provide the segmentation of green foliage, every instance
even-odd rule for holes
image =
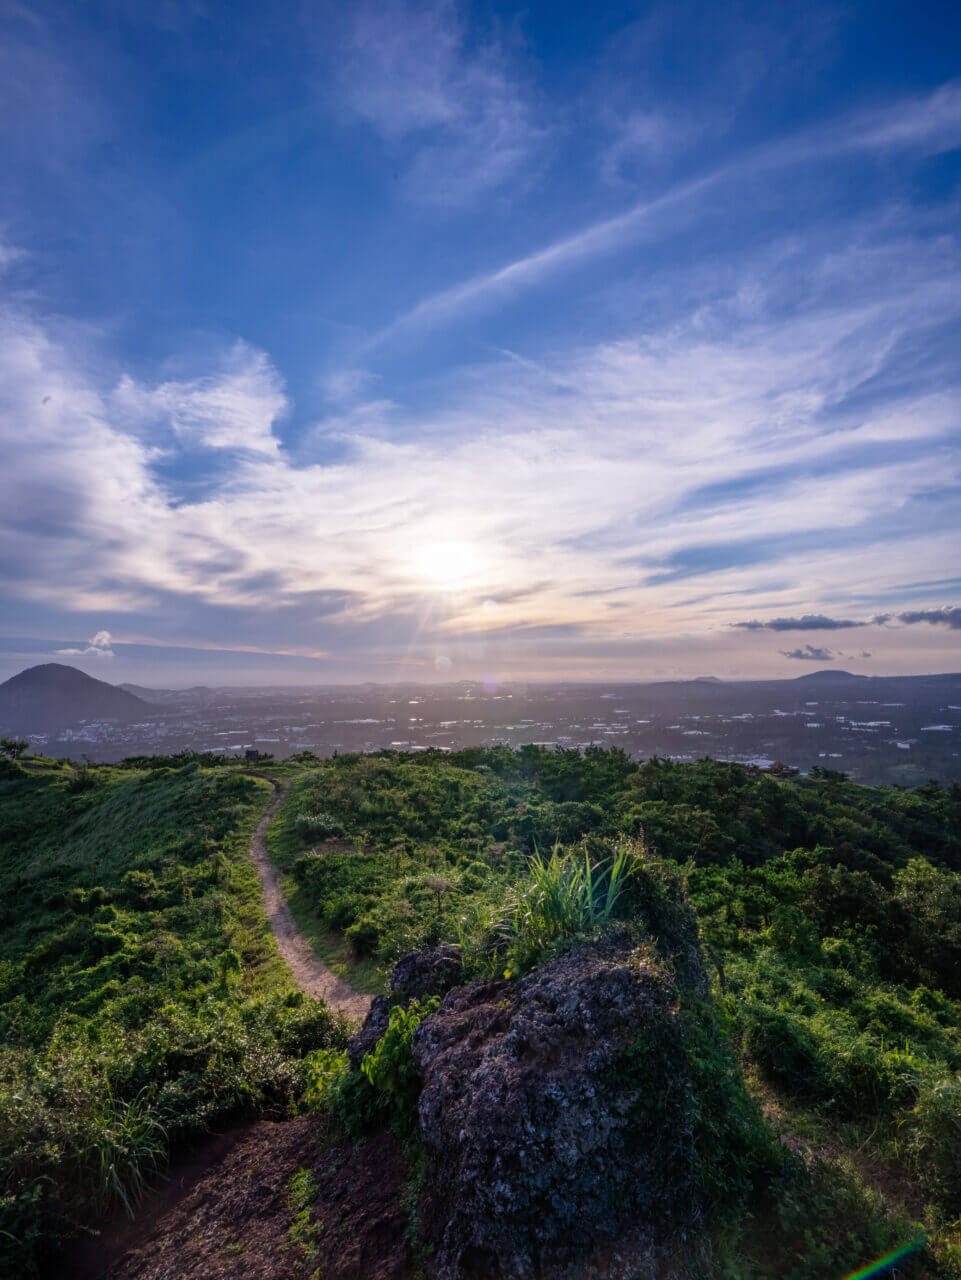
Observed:
[[[412,1061],[412,1049],[413,1033],[422,1020],[437,1008],[440,999],[434,997],[424,1001],[412,1000],[407,1008],[396,1007],[390,1011],[388,1028],[370,1053],[365,1055],[360,1068],[363,1075],[375,1090],[390,1097],[395,1112],[405,1124],[411,1119],[415,1111],[420,1082]]]
[[[700,1154],[697,1171],[698,1189],[704,1203],[715,1208],[744,1203],[756,1186],[784,1165],[784,1153],[778,1149],[761,1115],[760,1108],[747,1092],[741,1071],[710,1002],[687,993],[682,996],[680,1013],[687,1053],[688,1082],[686,1103],[688,1112],[686,1124],[694,1150]]]
[[[290,1245],[297,1248],[308,1259],[314,1259],[319,1251],[319,1241],[323,1233],[323,1223],[311,1220],[311,1211],[317,1199],[319,1187],[312,1170],[299,1168],[291,1177],[288,1183],[287,1205],[295,1215],[288,1231],[288,1238]]]
[[[322,1005],[290,990],[265,926],[258,881],[247,853],[250,834],[269,787],[233,771],[204,771],[191,761],[174,773],[97,766],[95,785],[76,791],[71,770],[34,771],[0,784],[0,902],[6,910],[0,939],[0,1272],[28,1276],[53,1247],[112,1204],[132,1208],[174,1145],[237,1113],[285,1109],[307,1084],[301,1055],[317,1047],[344,1045],[348,1029]]]
[[[710,1245],[688,1263],[687,1272],[695,1280],[816,1280],[845,1276],[920,1238],[916,1225],[887,1213],[882,1197],[849,1170],[818,1161],[808,1170],[798,1160],[786,1161],[779,1175],[771,1180],[753,1206],[751,1214],[739,1219],[721,1219]],[[918,1251],[899,1264],[893,1275],[915,1278],[946,1278],[954,1273],[938,1269],[929,1250],[922,1244]]]
[[[343,835],[343,826],[337,819],[327,812],[301,812],[295,819],[295,827],[299,836],[305,840],[314,841]]]
[[[420,1022],[438,1007],[437,997],[423,1001],[413,1000],[407,1008],[397,1006],[390,1011],[388,1027],[371,1052],[365,1055],[359,1070],[351,1070],[346,1054],[329,1051],[316,1052],[309,1057],[306,1066],[308,1081],[304,1102],[313,1109],[331,1115],[346,1133],[357,1138],[387,1124],[403,1137],[410,1138],[416,1128],[417,1102],[420,1082],[412,1061],[413,1034]]]
[[[522,973],[576,939],[613,927],[628,928],[674,970],[694,1055],[689,1129],[698,1147],[730,1154],[700,1174],[706,1200],[735,1202],[766,1156],[756,1118],[697,993],[704,953],[717,973],[716,1012],[736,1051],[767,1091],[823,1123],[877,1133],[943,1215],[961,1214],[957,1157],[961,1042],[961,787],[866,788],[826,770],[806,778],[767,775],[729,762],[633,762],[621,752],[498,748],[299,760],[289,796],[267,834],[272,854],[316,919],[369,967],[385,969],[406,949],[460,939],[475,974]],[[53,1237],[63,1237],[108,1201],[131,1203],[172,1144],[237,1110],[284,1107],[303,1090],[355,1135],[386,1122],[411,1124],[410,1025],[399,1017],[362,1071],[350,1072],[342,1053],[345,1028],[315,1003],[290,995],[266,929],[247,843],[269,789],[227,760],[189,754],[76,769],[31,756],[28,770],[0,749],[0,1250],[0,1266],[26,1276]],[[717,1276],[842,1274],[880,1251],[894,1230],[866,1193],[818,1172],[813,1180],[780,1172],[778,1202],[764,1210],[788,1261],[778,1273],[750,1233],[715,1259]]]
[[[626,883],[639,861],[639,850],[625,841],[604,863],[594,865],[588,853],[577,856],[555,847],[547,859],[535,851],[518,882],[507,890],[499,915],[487,922],[480,936],[480,947],[465,928],[461,935],[468,961],[475,956],[494,955],[505,960],[507,977],[530,971],[562,945],[593,934],[612,922]],[[491,948],[492,935],[497,943]]]
[[[920,1091],[914,1111],[906,1121],[909,1137],[909,1149],[921,1185],[932,1198],[936,1200],[947,1217],[954,1218],[961,1216],[961,1078],[955,1077],[925,1084]]]

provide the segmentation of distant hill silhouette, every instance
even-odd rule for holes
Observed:
[[[847,681],[858,681],[870,679],[870,677],[841,670],[831,669],[821,669],[795,678],[795,682],[824,683]]]
[[[198,685],[182,689],[160,689],[150,688],[126,682],[122,682],[117,688],[124,690],[145,701],[157,703],[194,696],[200,697],[214,692],[207,686]]]
[[[21,672],[0,685],[0,732],[43,732],[72,725],[82,720],[136,721],[147,718],[156,710],[149,703],[120,688],[96,679],[73,667],[62,664],[51,663],[37,666]]]

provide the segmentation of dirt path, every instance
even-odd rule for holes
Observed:
[[[308,994],[324,1001],[333,1009],[351,1017],[364,1018],[370,1006],[371,996],[356,993],[350,985],[330,970],[298,929],[283,892],[282,876],[270,859],[264,841],[265,830],[291,787],[290,780],[282,786],[268,775],[244,771],[268,781],[277,789],[277,794],[262,818],[251,840],[250,852],[262,884],[265,912],[279,950],[298,985]]]

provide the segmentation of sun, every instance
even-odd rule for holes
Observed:
[[[480,559],[474,545],[467,541],[455,540],[428,543],[417,549],[411,558],[410,565],[413,575],[425,585],[435,590],[450,591],[459,589],[475,576],[480,566]]]

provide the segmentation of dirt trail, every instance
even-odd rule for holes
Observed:
[[[250,775],[266,779],[276,788],[276,795],[260,822],[251,840],[250,852],[261,881],[266,915],[281,955],[299,986],[309,995],[323,1000],[333,1009],[351,1017],[364,1018],[370,1006],[372,997],[355,992],[350,985],[330,970],[298,929],[283,893],[282,876],[270,859],[264,841],[265,830],[291,787],[290,780],[282,786],[267,774],[244,771]]]

